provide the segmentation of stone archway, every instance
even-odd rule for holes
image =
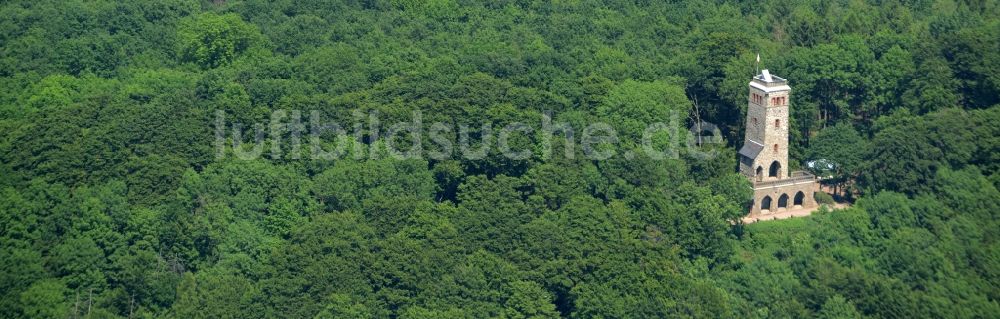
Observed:
[[[778,175],[780,171],[781,166],[780,162],[776,161],[775,161],[770,165],[769,172],[769,177],[778,177]]]
[[[787,194],[783,194],[779,197],[777,205],[778,209],[784,209],[788,207],[788,203],[789,197]]]
[[[765,196],[761,201],[761,211],[765,211],[765,210],[769,211],[771,208],[771,204],[772,200],[770,196]]]
[[[804,201],[805,196],[803,192],[802,191],[798,191],[800,192],[797,192],[793,199],[793,205],[796,206],[802,206]]]

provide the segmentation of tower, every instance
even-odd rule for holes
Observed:
[[[769,215],[791,209],[811,208],[817,206],[814,195],[818,184],[814,176],[804,171],[788,172],[788,135],[789,99],[791,90],[785,79],[772,75],[766,69],[754,77],[749,84],[748,106],[746,121],[746,132],[743,146],[739,151],[740,172],[748,177],[753,185],[754,197],[749,211],[751,219],[765,218]]]
[[[739,150],[740,160],[740,171],[754,182],[759,182],[779,180],[788,177],[788,115],[789,107],[788,103],[791,89],[787,84],[785,79],[772,75],[765,68],[759,75],[755,76],[749,84],[749,91],[746,121],[746,132],[743,147]]]

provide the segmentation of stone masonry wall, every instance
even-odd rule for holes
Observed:
[[[806,180],[790,181],[787,183],[778,182],[771,186],[767,182],[762,185],[755,185],[753,201],[750,213],[750,217],[765,216],[769,214],[776,213],[791,209],[816,207],[817,204],[814,198],[814,194],[817,190],[817,183],[811,179]],[[770,208],[763,212],[762,207],[765,197],[771,198]],[[795,197],[798,192],[802,192],[803,196],[801,205],[795,206]],[[785,207],[779,207],[779,201],[782,195],[787,195],[787,203]]]

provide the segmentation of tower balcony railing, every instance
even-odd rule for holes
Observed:
[[[815,180],[815,176],[807,171],[794,171],[787,177],[781,179],[768,181],[756,182],[754,184],[754,188],[760,188],[780,186],[795,184],[808,181],[810,182]]]
[[[771,81],[766,80],[763,75],[758,75],[753,78],[753,81],[767,87],[776,87],[780,86],[787,85],[786,79],[776,76],[771,75]]]

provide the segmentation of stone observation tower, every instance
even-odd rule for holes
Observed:
[[[795,208],[808,208],[817,206],[813,195],[817,185],[814,176],[804,171],[788,172],[788,137],[789,97],[791,90],[785,79],[772,75],[766,68],[749,82],[749,103],[747,111],[745,140],[739,152],[740,172],[751,180],[754,191],[754,195],[749,217],[760,217]]]

